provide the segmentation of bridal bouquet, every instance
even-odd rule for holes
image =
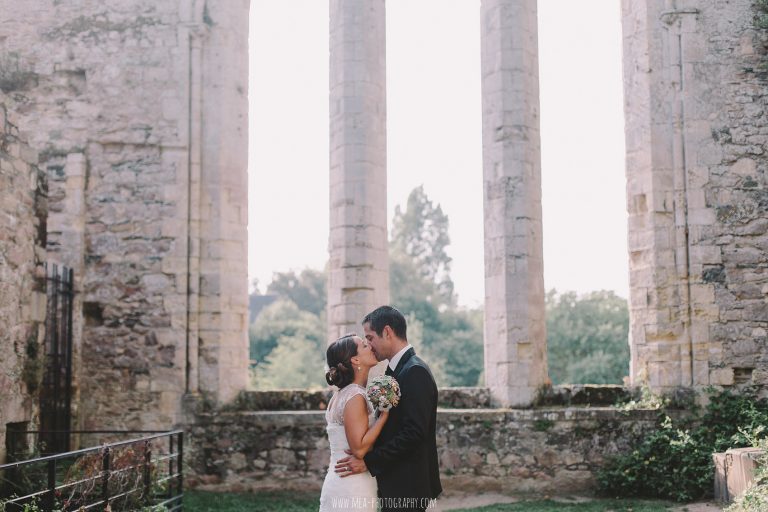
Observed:
[[[367,395],[374,407],[381,411],[386,411],[398,405],[401,394],[399,386],[397,382],[392,376],[383,375],[373,379],[367,389]]]

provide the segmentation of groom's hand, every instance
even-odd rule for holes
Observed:
[[[335,472],[342,478],[350,475],[362,473],[368,470],[364,461],[353,456],[351,450],[344,450],[349,456],[338,460],[335,467]]]

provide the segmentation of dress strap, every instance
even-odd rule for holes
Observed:
[[[326,413],[326,419],[328,423],[343,425],[343,416],[345,407],[350,399],[357,395],[362,395],[366,401],[366,405],[370,414],[372,408],[367,396],[367,392],[365,388],[359,385],[353,383],[346,386],[334,394],[329,402],[328,409]]]

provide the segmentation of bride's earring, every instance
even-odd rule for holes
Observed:
[[[359,372],[361,369],[361,367],[359,366],[357,368]]]

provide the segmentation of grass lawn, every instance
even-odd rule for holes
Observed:
[[[319,506],[319,496],[315,493],[305,493],[269,492],[253,494],[220,493],[189,491],[184,494],[184,508],[186,512],[304,512],[317,511]],[[547,500],[540,501],[526,501],[508,504],[493,505],[469,509],[460,509],[464,512],[618,512],[667,512],[671,505],[663,502],[650,502],[634,500],[599,500],[577,503],[566,503]]]
[[[184,512],[300,512],[317,511],[319,507],[319,495],[315,493],[310,494],[279,492],[262,492],[257,494],[243,493],[223,493],[188,491],[184,494]]]

